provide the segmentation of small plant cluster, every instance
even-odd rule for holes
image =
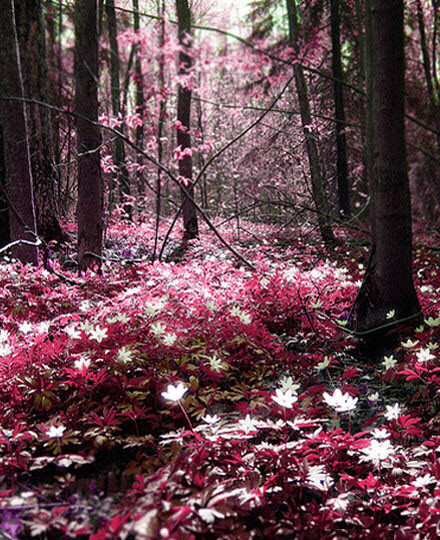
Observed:
[[[283,537],[327,538],[331,531],[358,538],[431,537],[439,528],[440,486],[438,419],[440,376],[438,341],[440,314],[435,302],[440,284],[428,247],[415,252],[419,294],[424,311],[423,322],[383,358],[366,360],[349,353],[357,342],[345,328],[362,273],[358,260],[364,249],[338,247],[330,254],[285,238],[275,240],[274,227],[249,225],[238,243],[231,228],[225,235],[255,267],[255,272],[241,266],[209,233],[192,243],[181,262],[152,262],[148,248],[151,231],[147,223],[131,235],[118,224],[110,229],[106,268],[102,276],[88,274],[78,279],[53,258],[50,271],[9,263],[0,265],[1,310],[0,315],[0,529],[11,538],[89,538],[97,540],[116,538],[260,538]]]

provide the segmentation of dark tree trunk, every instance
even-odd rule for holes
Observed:
[[[440,108],[434,87],[433,81],[435,81],[435,77],[431,73],[431,64],[426,37],[423,9],[421,0],[417,0],[417,15],[420,38],[420,45],[422,53],[423,64],[427,89],[428,93],[429,111],[432,118],[437,129],[440,131]],[[440,157],[440,135],[436,135],[437,149]],[[434,72],[436,72],[436,68],[434,63]]]
[[[135,51],[135,93],[136,113],[143,119],[145,106],[143,87],[144,86],[141,60],[139,48],[137,44]],[[136,158],[139,169],[137,173],[137,180],[138,192],[140,196],[145,196],[145,192],[144,177],[142,169],[144,161],[142,154],[138,152]],[[140,30],[139,3],[138,0],[133,0],[134,22],[134,30],[137,35]],[[141,124],[136,126],[135,143],[139,148],[143,148],[144,132],[143,121]],[[141,206],[143,206],[143,202],[142,200]]]
[[[399,321],[417,314],[420,310],[412,279],[412,245],[410,199],[405,146],[404,107],[404,45],[403,22],[403,0],[370,0],[368,10],[371,23],[367,45],[371,53],[369,59],[369,70],[372,110],[373,172],[370,187],[373,204],[372,221],[372,244],[369,265],[355,304],[356,314],[356,330],[361,331],[371,331],[370,337],[376,334],[375,329],[389,322],[386,316],[388,312],[394,311],[394,319]],[[409,322],[416,322],[416,318]]]
[[[97,23],[97,5],[96,0],[76,0],[75,5],[75,102],[76,124],[78,155],[78,206],[77,210],[78,224],[78,259],[80,272],[89,268],[100,270],[101,262],[99,258],[102,252],[103,230],[103,188],[100,164],[100,154],[101,136],[99,128],[91,122],[97,122],[98,116],[98,46]]]
[[[30,104],[26,107],[27,113],[29,136],[29,147],[33,181],[35,206],[38,234],[47,241],[65,241],[67,237],[61,226],[58,205],[58,193],[59,183],[58,172],[55,165],[50,110],[46,107]],[[48,61],[45,32],[45,25],[42,0],[15,0],[15,15],[21,62],[24,92],[24,97],[45,103],[49,102],[48,71]]]
[[[118,117],[121,111],[120,98],[120,62],[117,35],[117,24],[114,4],[114,0],[107,0],[105,5],[106,11],[109,36],[110,54],[110,68],[111,90],[112,111],[113,117]],[[121,138],[117,137],[114,144],[113,160],[117,171],[115,179],[118,186],[120,202],[125,202],[125,196],[130,196],[130,187],[129,178],[125,161],[125,153],[124,142]],[[118,129],[124,135],[124,123]],[[131,211],[127,212],[131,217]]]
[[[328,208],[326,199],[322,173],[316,141],[316,132],[311,128],[312,124],[312,120],[308,95],[307,87],[302,66],[300,62],[295,62],[293,67],[301,119],[310,169],[312,189],[312,194],[317,214],[318,224],[321,236],[325,243],[334,242],[334,237],[333,232],[328,221]],[[296,0],[286,0],[288,16],[290,45],[299,57],[298,18]]]
[[[179,162],[179,174],[187,186],[181,188],[181,193],[183,209],[184,235],[184,240],[189,240],[198,237],[198,225],[196,209],[189,197],[194,198],[194,187],[192,183],[192,159],[191,155],[185,155]],[[179,68],[178,72],[180,76],[191,74],[192,63],[191,50],[191,15],[187,0],[176,0],[176,8],[178,23],[179,42],[182,46],[182,50],[179,54]],[[177,130],[177,145],[184,151],[191,148],[191,137],[190,133],[191,125],[190,121],[191,115],[191,89],[180,82],[178,86],[177,119],[181,124],[182,128]]]
[[[349,185],[347,155],[347,147],[345,131],[345,115],[343,86],[343,74],[341,58],[340,29],[340,4],[339,0],[331,0],[331,18],[332,61],[333,83],[335,110],[335,117],[336,121],[335,125],[337,157],[336,163],[338,194],[338,203],[339,215],[341,219],[347,219],[351,216],[350,208]]]
[[[0,124],[0,248],[9,243],[11,239],[10,234],[9,207],[4,193],[6,190],[6,167],[4,151],[3,132],[2,126]]]
[[[11,241],[23,240],[34,243],[36,239],[36,227],[32,185],[32,178],[28,142],[28,134],[24,102],[18,100],[24,96],[21,72],[18,43],[15,24],[14,0],[0,0],[0,34],[2,38],[2,45],[0,51],[0,119],[3,129],[7,192],[10,205],[10,231]],[[35,246],[27,244],[20,244],[12,248],[12,255],[24,263],[38,264],[38,252]],[[19,98],[9,100],[8,97]]]
[[[163,158],[163,141],[162,139],[166,114],[167,102],[165,92],[165,55],[164,51],[165,43],[165,2],[162,0],[158,8],[160,18],[160,30],[159,45],[160,49],[159,64],[159,88],[160,94],[159,111],[157,137],[157,155],[158,163],[162,164]],[[161,176],[162,171],[159,167],[157,170],[156,187],[156,217],[155,236],[153,252],[153,260],[155,259],[157,250],[159,233],[159,228],[161,213],[162,179]]]

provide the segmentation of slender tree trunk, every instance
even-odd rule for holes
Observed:
[[[333,83],[335,110],[335,117],[336,121],[335,126],[337,157],[336,161],[339,215],[341,219],[347,219],[351,216],[350,208],[349,185],[347,155],[347,145],[345,131],[345,115],[343,85],[343,74],[341,58],[340,29],[340,4],[339,0],[331,0],[331,18],[332,61]]]
[[[416,0],[417,4],[417,16],[420,39],[420,45],[422,53],[423,64],[427,89],[428,93],[429,111],[432,118],[437,129],[440,130],[440,109],[434,88],[435,77],[431,74],[431,64],[426,37],[423,8],[420,0]],[[440,157],[440,135],[436,135],[437,149]],[[435,70],[435,65],[433,65],[433,66]]]
[[[78,259],[80,272],[89,268],[100,270],[101,262],[99,258],[102,252],[103,230],[103,189],[100,156],[101,135],[98,127],[90,122],[97,122],[98,116],[98,46],[97,23],[97,5],[96,0],[75,0],[75,111],[77,115],[76,124],[78,155]]]
[[[111,90],[112,114],[116,119],[121,114],[120,94],[121,96],[120,81],[120,64],[119,51],[117,37],[117,24],[114,4],[114,0],[107,0],[105,6],[106,10],[110,50],[110,68]],[[125,161],[125,153],[124,142],[121,138],[117,137],[114,144],[113,159],[117,171],[114,177],[115,182],[118,186],[119,196],[119,200],[121,203],[125,202],[125,196],[130,196],[130,188],[129,177]],[[125,128],[123,122],[118,129],[124,135]],[[130,209],[128,213],[130,217],[132,213]]]
[[[143,120],[145,109],[144,86],[140,50],[140,46],[137,44],[135,48],[135,94],[136,114],[140,116]],[[145,189],[143,167],[144,159],[141,153],[137,153],[136,160],[138,166],[137,179],[138,194],[142,197],[145,197]],[[139,35],[140,28],[139,5],[138,0],[133,0],[134,22],[134,30],[137,35]],[[135,140],[136,144],[139,148],[143,148],[144,134],[143,122],[136,126]],[[142,201],[141,206],[144,207],[144,201]]]
[[[8,98],[23,98],[23,90],[18,43],[15,23],[14,0],[0,0],[0,34],[2,38],[2,45],[0,49],[0,120],[3,130],[8,198],[10,203],[10,231],[11,241],[22,240],[35,243],[36,226],[32,184],[32,178],[28,142],[28,133],[24,102]],[[24,263],[38,264],[38,252],[35,246],[20,244],[13,248],[12,255]]]
[[[163,131],[166,113],[167,101],[165,91],[165,57],[164,53],[165,41],[165,2],[162,0],[158,8],[160,18],[160,30],[159,45],[160,49],[159,64],[159,89],[160,93],[159,110],[157,138],[157,159],[160,164],[163,160]],[[161,213],[161,202],[162,188],[161,169],[157,167],[156,190],[156,219],[155,236],[153,254],[153,261],[156,257],[159,233],[159,228]]]
[[[10,242],[11,239],[10,234],[9,207],[4,193],[6,190],[6,165],[4,152],[3,131],[1,124],[0,127],[0,247],[2,247]]]
[[[55,240],[60,242],[68,239],[61,226],[58,201],[59,177],[54,158],[51,114],[48,108],[30,104],[27,108],[28,115],[29,143],[38,234],[48,241]],[[47,103],[49,99],[48,72],[48,59],[45,32],[45,25],[42,0],[15,0],[15,10],[17,31],[20,47],[20,56],[25,97]]]
[[[196,210],[188,195],[193,199],[194,197],[194,186],[192,182],[192,156],[188,154],[179,160],[179,175],[187,185],[181,189],[181,193],[183,208],[184,236],[184,240],[189,240],[198,236],[198,224]],[[182,48],[179,54],[179,68],[178,72],[181,77],[190,74],[192,66],[191,47],[191,15],[187,0],[176,0],[176,8],[178,23],[179,42]],[[189,85],[179,82],[178,89],[177,114],[177,119],[181,124],[181,128],[177,130],[177,144],[183,152],[187,149],[191,149],[191,137],[190,133],[191,125],[191,90]]]
[[[368,60],[372,109],[373,173],[370,186],[373,203],[372,244],[369,266],[355,305],[357,317],[356,326],[358,331],[371,331],[388,322],[387,313],[393,311],[395,320],[405,319],[418,313],[420,308],[412,280],[412,244],[410,198],[406,158],[404,114],[404,45],[403,22],[403,0],[370,0],[367,6],[370,27],[367,45],[371,53]]]
[[[328,221],[328,208],[325,193],[321,168],[316,141],[316,133],[313,129],[307,87],[302,66],[300,62],[295,62],[293,66],[301,119],[311,175],[312,194],[317,213],[318,223],[319,228],[322,239],[326,243],[334,241],[334,235]],[[298,34],[298,18],[296,0],[286,0],[289,26],[289,40],[291,46],[299,57]]]

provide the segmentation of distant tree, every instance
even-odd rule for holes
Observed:
[[[32,187],[32,178],[28,142],[28,133],[24,102],[19,100],[23,98],[23,89],[17,36],[16,32],[14,0],[0,0],[0,34],[2,38],[2,45],[0,49],[0,123],[3,128],[6,186],[8,195],[11,241],[23,240],[28,243],[21,243],[13,247],[12,255],[24,263],[38,264],[38,251],[34,244],[36,239],[36,226]]]
[[[31,103],[26,106],[27,113],[29,136],[29,146],[33,181],[34,197],[38,234],[47,241],[55,240],[62,241],[67,238],[61,226],[57,199],[59,184],[58,172],[55,165],[53,140],[50,109]],[[45,21],[43,13],[43,5],[41,0],[15,0],[15,17],[20,50],[20,55],[24,92],[24,97],[46,103],[49,101],[48,72],[48,61],[45,32]]]
[[[331,34],[332,48],[332,69],[335,110],[335,120],[336,150],[337,154],[336,163],[336,169],[338,192],[338,203],[339,215],[343,220],[351,216],[350,208],[349,185],[347,155],[347,145],[345,131],[344,85],[341,52],[340,34],[341,8],[339,0],[330,0],[330,7]]]
[[[412,243],[410,198],[407,168],[404,117],[404,55],[403,0],[366,0],[366,14],[369,27],[366,34],[368,51],[367,88],[371,93],[369,99],[372,109],[372,128],[367,133],[373,138],[370,142],[373,152],[372,176],[369,183],[371,201],[371,247],[369,263],[362,286],[355,303],[356,327],[357,331],[373,331],[389,321],[386,314],[393,312],[393,319],[400,320],[416,315],[420,309],[412,278]]]
[[[135,94],[136,114],[140,115],[143,119],[145,105],[144,87],[140,49],[139,45],[137,45],[135,51]],[[137,151],[136,159],[139,169],[137,173],[137,180],[138,194],[142,196],[145,195],[145,188],[142,168],[143,164],[143,157],[141,153]],[[138,0],[133,0],[133,28],[135,33],[139,36],[140,28],[139,4]],[[143,122],[139,122],[136,127],[135,142],[137,147],[142,148],[144,139],[144,129]]]
[[[110,55],[110,71],[111,91],[112,113],[113,117],[119,117],[121,110],[120,98],[121,94],[120,81],[120,59],[117,35],[117,23],[114,2],[114,0],[107,0],[105,5],[106,11],[109,37]],[[113,161],[117,171],[115,175],[115,179],[118,186],[119,196],[119,201],[124,203],[124,195],[130,195],[130,188],[129,177],[125,161],[125,154],[124,141],[118,136],[114,143]],[[124,124],[122,123],[118,129],[124,134]],[[114,197],[113,188],[110,196]]]
[[[312,119],[307,86],[301,62],[296,61],[293,65],[294,73],[302,126],[303,130],[311,177],[312,193],[314,203],[316,208],[318,224],[322,239],[327,243],[334,240],[334,236],[330,225],[328,216],[329,212],[324,187],[323,178],[316,140],[316,133],[312,126]],[[300,55],[299,44],[298,14],[297,9],[296,0],[286,0],[289,29],[289,41],[292,48],[299,58]]]
[[[103,232],[103,184],[100,163],[100,156],[101,134],[98,126],[94,124],[98,118],[98,81],[99,77],[98,60],[97,1],[93,0],[76,0],[74,21],[75,25],[75,105],[78,157],[78,204],[77,208],[78,228],[78,260],[80,272],[89,268],[100,270],[100,258],[102,252]]]
[[[0,124],[0,248],[11,242],[10,241],[9,207],[4,192],[6,189],[6,167],[4,151],[3,134],[2,126]]]
[[[176,10],[178,22],[178,35],[181,48],[179,55],[179,65],[178,74],[181,78],[178,85],[177,118],[181,125],[177,130],[177,143],[184,155],[179,161],[179,174],[185,183],[185,187],[181,189],[182,202],[183,206],[184,239],[189,240],[198,236],[198,224],[196,210],[188,195],[192,198],[194,197],[194,187],[192,183],[192,167],[191,144],[191,87],[189,82],[182,81],[182,77],[191,75],[192,64],[191,47],[192,43],[191,28],[191,12],[188,4],[188,0],[176,0]]]

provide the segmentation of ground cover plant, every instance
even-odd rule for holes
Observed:
[[[439,308],[436,302],[440,281],[436,268],[438,256],[425,236],[416,239],[415,279],[423,310],[423,322],[408,335],[397,336],[386,355],[368,357],[345,327],[362,274],[366,247],[346,244],[343,231],[339,231],[341,242],[329,250],[294,237],[276,235],[276,227],[246,224],[251,233],[237,241],[232,227],[225,236],[256,268],[255,272],[246,268],[207,231],[191,244],[181,261],[151,263],[149,223],[136,227],[119,223],[109,229],[104,274],[75,275],[62,266],[63,253],[54,251],[49,270],[4,261],[0,268],[2,299],[0,345],[1,409],[0,413],[1,489],[0,527],[5,538],[250,538],[293,537],[426,538],[438,535],[440,498],[438,415],[440,378],[438,363]]]

